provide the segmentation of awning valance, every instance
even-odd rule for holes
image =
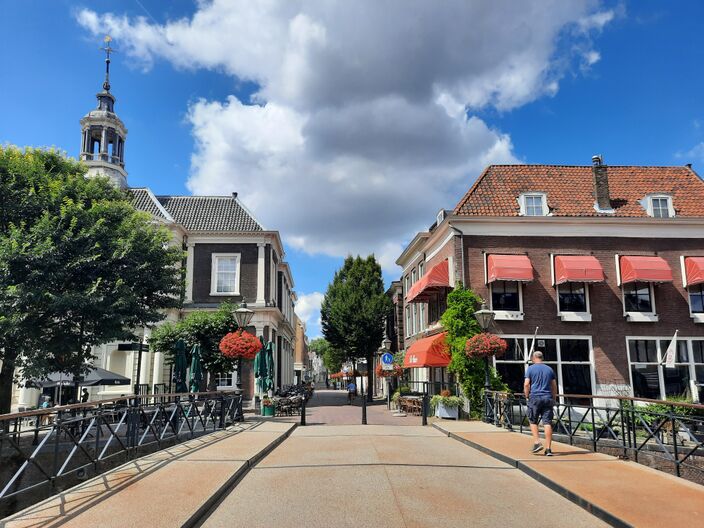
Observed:
[[[525,255],[510,255],[490,254],[487,258],[487,282],[502,281],[533,281],[533,269],[529,258]]]
[[[449,347],[445,341],[447,333],[443,332],[435,335],[418,340],[411,345],[405,354],[403,368],[409,368],[434,367],[448,367],[451,358]]]
[[[405,299],[407,303],[416,302],[426,302],[430,294],[435,292],[441,288],[449,288],[449,268],[448,261],[444,260],[432,268],[417,281],[409,290]]]
[[[704,257],[685,257],[685,265],[686,281],[687,287],[704,283]]]
[[[624,284],[638,281],[645,282],[669,282],[673,281],[672,271],[670,267],[663,258],[655,256],[620,256],[620,263],[621,283]]]
[[[596,258],[589,255],[571,256],[557,255],[554,260],[555,280],[555,284],[561,284],[567,282],[603,282],[605,278],[602,266]]]

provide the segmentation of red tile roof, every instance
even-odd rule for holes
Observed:
[[[518,216],[520,211],[517,199],[522,192],[542,192],[546,194],[548,207],[553,216],[598,216],[643,217],[648,215],[639,201],[649,194],[662,193],[671,195],[676,216],[695,217],[704,217],[704,182],[692,169],[686,166],[659,167],[647,166],[607,166],[611,203],[616,213],[610,215],[600,214],[595,211],[594,184],[592,166],[532,165],[492,165],[487,167],[454,210],[454,214],[470,216]]]

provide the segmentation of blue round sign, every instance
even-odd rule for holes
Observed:
[[[383,364],[389,365],[393,363],[393,356],[391,353],[387,352],[381,356],[381,360]]]

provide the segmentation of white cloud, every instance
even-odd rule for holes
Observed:
[[[232,95],[224,101],[199,100],[191,105],[188,115],[196,145],[188,185],[194,193],[221,194],[236,190],[268,228],[280,229],[288,245],[310,252],[334,255],[375,252],[388,272],[404,243],[416,230],[428,227],[440,207],[451,209],[485,164],[518,162],[509,136],[489,126],[473,112],[484,107],[507,111],[539,98],[556,94],[565,69],[584,60],[600,58],[591,43],[590,32],[601,30],[615,15],[598,10],[595,1],[536,0],[483,2],[404,0],[339,2],[265,1],[257,2],[216,0],[198,3],[193,16],[157,25],[147,20],[81,10],[76,17],[81,25],[95,35],[110,33],[139,65],[147,69],[158,59],[166,59],[179,68],[218,70],[237,79],[255,82],[259,88],[252,101],[241,101]]]
[[[308,294],[300,294],[296,303],[295,311],[299,318],[306,324],[308,336],[315,339],[320,333],[320,309],[324,296],[321,292],[313,292]]]
[[[676,158],[692,161],[704,162],[704,142],[701,142],[696,145],[687,151],[681,152],[677,152],[675,155]]]

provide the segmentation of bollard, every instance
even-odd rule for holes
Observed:
[[[427,406],[428,408],[427,401],[427,394],[423,394],[422,401],[422,425],[425,426],[427,425]]]
[[[366,398],[363,393],[362,398],[362,425],[367,425],[367,411]]]
[[[306,424],[306,398],[302,398],[301,410],[300,426],[305,426]]]

